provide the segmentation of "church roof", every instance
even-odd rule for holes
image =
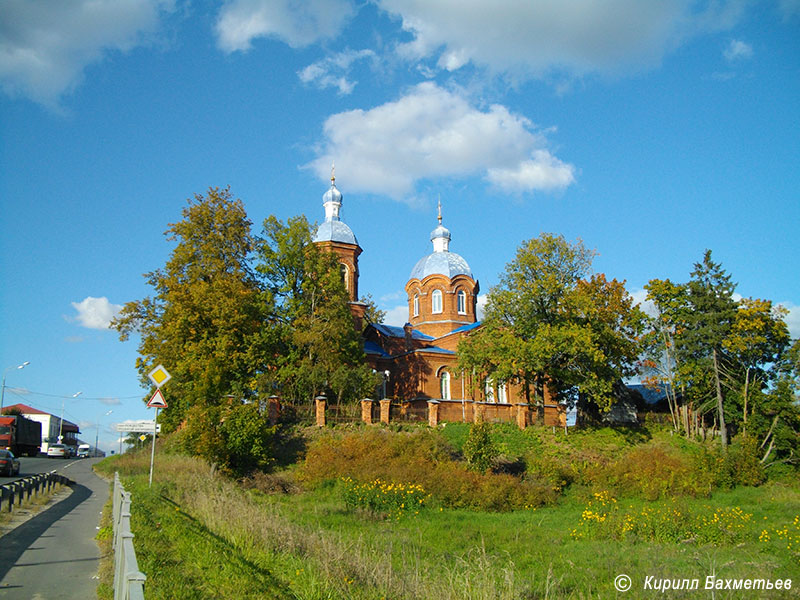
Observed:
[[[394,326],[376,323],[370,324],[380,333],[388,337],[405,338],[405,331],[403,327]],[[412,329],[412,339],[427,341],[430,341],[434,339],[433,337]]]
[[[449,251],[449,245],[451,238],[451,232],[442,225],[441,201],[438,203],[438,225],[431,233],[430,238],[433,244],[434,252],[420,259],[411,271],[410,279],[417,279],[422,280],[429,275],[440,274],[452,278],[458,275],[465,275],[472,278],[472,272],[466,260],[458,254]]]
[[[350,227],[341,220],[340,214],[343,201],[343,196],[340,191],[336,188],[335,181],[335,175],[332,167],[331,182],[331,186],[323,196],[323,205],[325,208],[325,221],[318,228],[313,237],[312,241],[316,243],[329,241],[349,244],[358,245],[357,239]]]
[[[330,220],[320,224],[313,238],[313,242],[332,241],[358,245],[357,239],[349,226],[342,221],[338,220]]]
[[[446,251],[434,252],[420,259],[411,271],[410,279],[417,279],[421,280],[430,275],[439,274],[452,278],[458,275],[466,275],[472,278],[472,272],[466,260],[457,253]]]

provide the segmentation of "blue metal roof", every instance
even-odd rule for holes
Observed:
[[[458,254],[448,251],[432,252],[418,261],[411,272],[410,279],[417,279],[422,280],[426,277],[433,274],[441,274],[451,278],[463,274],[472,277],[472,272],[466,260]]]
[[[450,335],[454,333],[466,332],[474,329],[480,326],[482,322],[478,321],[477,322],[461,326],[457,328],[445,335]],[[444,337],[443,335],[439,337]]]
[[[402,327],[373,323],[372,326],[378,331],[384,335],[390,337],[405,338],[405,332]],[[432,337],[412,329],[412,339],[415,339],[429,341],[435,339]]]
[[[331,241],[359,245],[356,238],[350,227],[340,220],[330,220],[320,224],[313,238],[313,242]]]
[[[364,350],[366,354],[378,355],[385,358],[391,358],[391,356],[387,353],[377,344],[373,342],[369,341],[364,341]]]
[[[452,355],[457,354],[453,351],[438,347],[434,346],[428,346],[430,347],[425,347],[413,350],[416,352],[423,352],[421,353],[427,352],[443,354]]]

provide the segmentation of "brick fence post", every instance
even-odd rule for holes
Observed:
[[[275,425],[279,419],[281,410],[280,397],[273,395],[268,398],[268,417],[270,425]]]
[[[389,424],[390,420],[390,411],[391,399],[380,399],[380,417],[381,423]]]
[[[321,427],[326,427],[326,412],[327,398],[323,395],[315,397],[316,426]]]
[[[428,408],[428,423],[430,427],[437,427],[439,422],[439,408],[440,402],[437,400],[427,400]]]
[[[474,408],[474,416],[473,423],[481,423],[485,421],[485,405],[479,402],[475,402],[473,406]]]
[[[367,398],[361,400],[361,419],[363,423],[369,424],[373,424],[372,415],[372,409],[374,400]]]
[[[516,416],[516,423],[520,429],[525,429],[528,425],[528,415],[529,405],[526,403],[520,403],[515,405],[517,409]]]

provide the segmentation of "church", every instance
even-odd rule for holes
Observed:
[[[337,254],[356,326],[362,333],[367,361],[384,378],[379,390],[379,399],[391,398],[406,406],[425,407],[430,400],[438,401],[442,420],[471,420],[478,409],[487,420],[519,420],[520,416],[505,418],[517,412],[509,410],[512,406],[525,406],[524,423],[540,422],[561,426],[567,423],[563,407],[557,404],[545,388],[544,406],[529,407],[521,385],[488,379],[475,381],[472,374],[462,372],[458,366],[458,343],[481,325],[477,317],[477,300],[480,287],[467,261],[460,255],[450,250],[451,232],[442,224],[441,203],[438,212],[438,224],[430,233],[432,252],[416,261],[405,284],[408,304],[408,320],[403,327],[374,323],[364,325],[365,307],[358,295],[358,259],[362,252],[354,233],[341,217],[343,194],[337,189],[333,172],[330,189],[323,195],[324,219],[313,236],[313,241],[320,249]],[[466,404],[471,410],[467,416]]]

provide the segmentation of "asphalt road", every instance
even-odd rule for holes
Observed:
[[[0,538],[0,599],[23,600],[91,599],[96,597],[97,573],[100,555],[95,539],[103,506],[109,498],[109,485],[94,474],[90,465],[100,459],[72,459],[22,458],[21,475],[54,470],[68,477],[75,482],[71,492],[61,500]],[[16,478],[0,478],[2,483]]]

